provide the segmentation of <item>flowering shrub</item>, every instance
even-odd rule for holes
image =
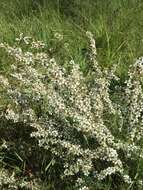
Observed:
[[[120,79],[115,74],[115,68],[109,69],[102,69],[97,61],[97,55],[95,41],[91,33],[87,32],[89,43],[87,62],[88,66],[88,71],[86,75],[82,72],[79,65],[72,60],[65,66],[58,64],[55,58],[51,57],[48,53],[46,44],[40,41],[35,41],[31,38],[22,36],[16,39],[17,43],[12,47],[3,42],[0,46],[5,51],[12,63],[10,66],[10,71],[0,76],[1,102],[6,101],[1,106],[1,120],[5,120],[16,125],[21,125],[21,130],[26,127],[30,128],[29,134],[34,141],[36,139],[40,148],[47,151],[51,156],[51,161],[49,166],[54,164],[57,168],[57,179],[62,183],[70,184],[74,189],[87,190],[99,183],[106,183],[110,176],[112,182],[117,178],[131,189],[135,184],[140,189],[142,177],[138,171],[136,162],[140,163],[143,158],[142,146],[143,114],[143,93],[142,88],[143,66],[143,60],[141,57],[129,70],[129,74],[123,86],[120,86]],[[7,177],[7,181],[3,180],[7,174],[6,168],[2,167],[6,173],[0,172],[0,188],[8,182],[7,188],[11,189],[16,180],[16,174]],[[134,172],[132,172],[133,162],[134,164]],[[58,35],[61,41],[63,36]]]

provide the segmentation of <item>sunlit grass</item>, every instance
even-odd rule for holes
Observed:
[[[98,0],[60,0],[49,1],[45,0],[39,1],[29,0],[0,0],[0,43],[5,41],[11,44],[20,33],[24,33],[24,35],[33,37],[36,39],[44,41],[50,48],[54,42],[54,35],[56,32],[61,33],[64,37],[64,42],[69,44],[70,49],[66,52],[58,51],[58,49],[54,49],[51,56],[60,57],[61,56],[64,60],[64,53],[69,54],[71,59],[74,59],[81,67],[85,73],[88,65],[85,65],[86,53],[88,50],[86,44],[85,35],[86,31],[90,31],[93,33],[96,40],[96,44],[98,53],[98,61],[102,67],[110,67],[114,64],[118,64],[117,74],[124,80],[127,76],[127,70],[129,65],[133,63],[135,59],[143,55],[143,39],[142,35],[143,31],[143,1],[141,0]],[[7,73],[9,68],[9,61],[3,52],[0,52],[0,73]],[[16,163],[13,167],[19,171],[24,169],[23,165],[18,166],[20,155],[16,152]],[[110,179],[106,187],[99,183],[99,190],[109,190],[111,189]],[[43,184],[43,190],[53,190],[53,185],[51,181],[47,184]],[[0,104],[4,106],[4,103],[0,98]],[[43,161],[45,169],[48,166]],[[126,190],[126,187],[121,187],[122,190]],[[140,165],[138,170],[142,169]],[[98,189],[93,188],[93,190],[98,190]]]

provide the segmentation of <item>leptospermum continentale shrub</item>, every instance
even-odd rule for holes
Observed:
[[[13,60],[9,73],[5,75],[0,75],[1,98],[5,100],[8,104],[7,109],[1,112],[1,117],[15,124],[22,123],[25,127],[33,128],[30,137],[37,140],[39,147],[48,151],[52,155],[52,159],[57,165],[57,169],[60,182],[66,182],[71,185],[74,189],[85,190],[90,189],[91,185],[95,185],[101,181],[105,181],[111,177],[111,181],[118,178],[130,188],[135,184],[141,186],[141,177],[135,165],[132,173],[132,163],[143,159],[142,145],[143,123],[143,93],[142,88],[143,66],[143,58],[138,59],[129,70],[127,79],[122,87],[113,85],[113,81],[118,81],[114,84],[120,84],[120,78],[116,77],[114,73],[114,69],[109,70],[101,68],[97,61],[97,55],[95,41],[91,33],[87,31],[87,35],[89,42],[89,49],[87,61],[88,67],[88,73],[86,77],[81,70],[79,64],[71,60],[66,67],[57,63],[55,57],[50,57],[43,42],[34,40],[30,38],[21,36],[17,40],[17,45],[13,47],[4,42],[0,46],[6,53],[9,58]],[[3,186],[2,176],[0,172],[0,187]],[[112,84],[114,87],[113,93],[111,88]]]

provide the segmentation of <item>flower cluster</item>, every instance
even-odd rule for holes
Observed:
[[[83,75],[78,64],[71,60],[67,70],[61,65],[57,63],[55,59],[50,57],[44,50],[45,44],[42,42],[37,42],[28,37],[21,36],[17,39],[18,43],[23,42],[29,46],[30,52],[25,52],[21,47],[11,47],[7,44],[3,43],[0,47],[4,49],[15,61],[11,66],[11,73],[7,76],[0,75],[0,86],[3,90],[10,103],[9,107],[2,113],[2,117],[15,123],[23,122],[25,126],[33,127],[33,131],[30,136],[37,139],[40,147],[50,151],[55,161],[60,163],[62,169],[60,175],[61,180],[72,180],[73,184],[80,190],[85,190],[89,189],[88,184],[88,177],[94,180],[100,181],[109,176],[120,174],[124,183],[133,182],[129,175],[125,175],[126,171],[123,163],[124,161],[119,152],[121,151],[135,154],[135,148],[138,155],[141,154],[141,148],[135,144],[142,138],[143,124],[143,109],[142,74],[142,60],[137,61],[129,73],[129,78],[126,83],[126,87],[124,95],[126,101],[123,106],[126,109],[119,109],[118,103],[112,101],[110,93],[111,82],[117,78],[112,71],[102,70],[97,61],[97,54],[94,37],[91,33],[87,31],[87,36],[89,40],[89,60],[91,68],[89,72],[91,77],[90,80]],[[126,132],[126,136],[123,140],[115,137],[112,131],[112,125],[108,126],[106,120],[111,121],[122,117],[123,121],[121,132]],[[60,35],[56,34],[57,39],[62,40]],[[37,52],[42,48],[44,52]],[[99,163],[103,163],[101,167]]]
[[[16,177],[15,173],[10,174],[10,172],[6,171],[8,170],[2,169],[0,171],[0,189],[7,190],[16,190],[20,188],[30,189],[35,190],[39,190],[40,188],[40,182],[39,184],[37,179],[37,182],[35,179],[30,181],[29,181],[25,179],[21,179]]]

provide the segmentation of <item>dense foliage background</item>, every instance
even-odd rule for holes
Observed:
[[[142,12],[143,4],[141,0],[121,0],[117,1],[115,0],[111,1],[107,0],[106,1],[98,0],[69,0],[71,1],[63,0],[24,0],[26,1],[18,0],[8,0],[10,1],[1,0],[0,5],[0,28],[1,26],[0,35],[0,39],[12,42],[18,34],[23,32],[26,35],[33,36],[50,44],[53,33],[58,32],[64,34],[66,39],[70,44],[70,51],[75,58],[81,60],[81,56],[84,52],[85,32],[88,30],[95,34],[100,62],[102,65],[109,66],[115,63],[121,62],[123,66],[119,69],[119,73],[123,73],[128,63],[132,62],[133,59],[142,55],[142,24],[143,16]]]
[[[3,190],[11,189],[30,190],[34,189],[51,190],[68,190],[75,189],[74,185],[74,177],[62,182],[59,175],[63,169],[58,160],[54,159],[49,149],[42,148],[38,146],[39,137],[31,138],[30,134],[34,131],[28,122],[14,122],[16,117],[10,120],[5,118],[5,114],[14,105],[13,100],[10,100],[8,88],[4,89],[3,79],[1,75],[9,79],[11,84],[17,88],[21,94],[24,92],[19,89],[19,84],[11,78],[12,68],[13,64],[17,66],[17,62],[20,62],[20,66],[24,70],[19,72],[27,71],[21,60],[17,58],[17,54],[27,60],[26,54],[18,54],[21,50],[17,49],[17,53],[14,48],[22,48],[22,52],[29,52],[36,56],[36,51],[27,45],[21,43],[25,36],[31,37],[34,41],[33,45],[40,43],[46,44],[46,49],[38,50],[38,54],[42,52],[47,54],[48,58],[40,58],[39,63],[44,59],[51,64],[50,59],[54,58],[60,67],[65,69],[70,73],[62,72],[67,76],[72,76],[72,70],[67,63],[74,59],[74,66],[79,65],[79,74],[75,68],[79,80],[81,71],[88,89],[95,78],[94,70],[90,62],[91,54],[98,63],[98,67],[101,69],[102,75],[101,79],[106,80],[109,76],[104,76],[104,71],[111,71],[115,65],[117,67],[115,73],[119,80],[111,79],[107,86],[106,97],[108,89],[112,104],[116,102],[121,106],[123,113],[123,117],[128,118],[129,115],[135,118],[136,113],[140,113],[140,117],[142,118],[142,71],[138,72],[135,64],[137,59],[143,55],[143,39],[142,35],[143,29],[143,0],[49,0],[0,0],[0,43],[5,42],[9,44],[1,45],[0,54],[0,116],[0,186]],[[124,150],[118,152],[125,169],[124,177],[130,173],[133,181],[127,185],[119,174],[109,176],[101,182],[93,182],[91,176],[87,180],[89,185],[89,189],[98,190],[134,190],[143,189],[143,185],[141,184],[143,168],[143,162],[142,158],[134,155],[129,160]],[[121,139],[122,143],[125,142],[129,145],[142,147],[142,138],[134,142],[128,135],[132,131],[128,128],[129,122],[134,123],[130,119],[126,121],[121,134],[119,130],[121,118],[111,115],[109,110],[102,110],[104,116],[103,121],[112,133],[114,137]],[[36,113],[37,118],[44,118],[47,113],[45,108],[40,101],[28,104]],[[106,166],[106,162],[98,161],[97,170],[101,169],[103,165]],[[96,141],[87,137],[90,145],[90,149],[93,149],[92,144]],[[91,31],[93,35],[91,39],[87,39],[87,31]],[[47,70],[40,66],[36,69],[44,74],[43,70]],[[128,81],[128,88],[129,92],[125,95],[126,84],[125,81]],[[96,79],[97,86],[103,85],[101,81]],[[139,62],[139,69],[142,68],[142,58]],[[57,122],[64,124],[64,120],[60,118]],[[143,119],[139,119],[139,126],[142,126]],[[31,97],[34,97],[35,92],[30,90]],[[97,46],[92,48],[94,38]],[[67,118],[68,122],[72,125],[71,118]],[[126,98],[132,98],[129,104]],[[134,110],[129,110],[130,103]],[[34,60],[31,67],[35,69]],[[55,69],[59,72],[59,68],[55,67],[51,72]],[[34,80],[39,80],[45,84],[41,78]],[[139,127],[139,137],[142,132]],[[94,54],[97,47],[97,55]],[[79,138],[81,142],[83,134]],[[25,105],[20,108],[21,112]],[[22,90],[26,89],[25,85]],[[50,80],[54,80],[51,76]],[[17,184],[16,188],[13,184]],[[47,72],[50,72],[48,67]],[[30,84],[32,86],[32,79]],[[31,76],[27,75],[27,78]],[[128,111],[131,111],[131,115]]]

